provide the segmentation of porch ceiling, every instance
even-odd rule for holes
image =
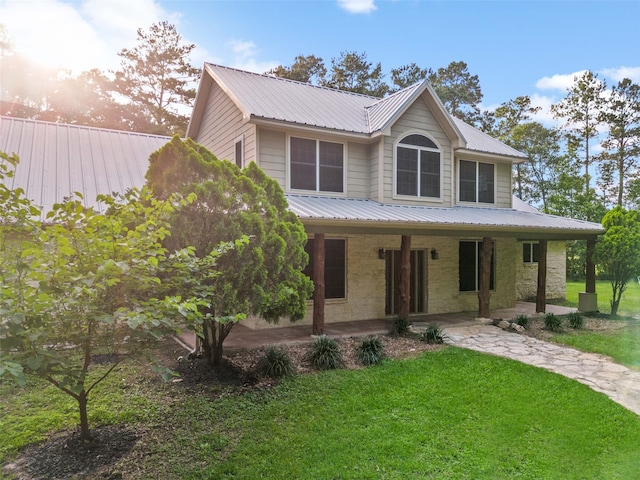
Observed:
[[[314,233],[392,234],[399,235],[478,236],[513,237],[525,240],[547,239],[556,240],[584,239],[596,236],[604,232],[600,224],[546,214],[539,212],[500,208],[465,207],[432,207],[382,204],[366,199],[343,198],[295,195],[287,195],[290,209],[300,218],[309,232]]]

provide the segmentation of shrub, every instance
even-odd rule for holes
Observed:
[[[430,324],[424,332],[420,334],[420,339],[425,342],[429,344],[440,344],[444,343],[446,336],[443,331],[439,326],[435,324]]]
[[[295,368],[287,351],[281,348],[273,346],[266,347],[266,349],[264,354],[257,364],[257,369],[260,374],[273,378],[280,378],[295,373]]]
[[[517,317],[516,316],[515,323],[517,324],[523,327],[523,328],[527,328],[529,323],[529,319],[527,315],[522,314]]]
[[[410,333],[409,329],[410,325],[408,319],[399,317],[395,317],[393,325],[391,335],[396,336],[404,336]]]
[[[545,329],[554,332],[562,332],[562,322],[561,318],[552,313],[546,314],[544,319]]]
[[[357,349],[357,358],[363,365],[368,366],[380,363],[385,358],[384,349],[384,344],[377,336],[372,338],[366,339],[361,342]]]
[[[316,337],[311,346],[309,354],[309,358],[312,364],[318,368],[324,370],[340,368],[344,364],[342,354],[339,348],[337,341],[324,335]]]
[[[584,326],[584,319],[582,315],[578,312],[573,312],[568,315],[568,317],[569,325],[574,329],[582,329]]]

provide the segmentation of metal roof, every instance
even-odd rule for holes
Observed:
[[[491,232],[495,234],[541,235],[560,238],[587,235],[595,235],[604,232],[600,224],[545,214],[527,209],[516,209],[473,207],[435,207],[383,204],[366,199],[343,198],[295,195],[286,195],[291,210],[305,223],[312,223],[338,225],[376,229],[390,229],[429,230],[446,231]]]
[[[0,151],[9,154],[17,154],[20,158],[14,177],[9,180],[11,188],[21,187],[28,198],[41,207],[45,214],[57,203],[77,192],[83,195],[85,205],[99,208],[95,201],[97,194],[122,193],[133,187],[140,187],[144,185],[150,155],[169,141],[170,137],[32,120],[0,116]]]
[[[396,118],[397,114],[410,105],[419,94],[427,90],[433,95],[427,80],[413,85],[382,99],[309,84],[263,74],[259,74],[213,64],[205,63],[205,70],[235,102],[238,107],[246,116],[251,117],[358,134],[370,135],[380,131]],[[444,110],[442,111],[466,142],[468,150],[526,159],[526,155],[487,135],[462,121],[451,116]]]
[[[522,158],[527,158],[527,155],[505,144],[485,133],[455,117],[451,117],[458,128],[466,140],[468,145],[467,149],[476,151]]]

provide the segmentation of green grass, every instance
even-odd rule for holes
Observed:
[[[625,316],[640,316],[640,284],[634,279],[627,284],[627,290],[623,293],[618,311],[618,315]],[[610,282],[606,280],[598,280],[596,283],[596,291],[598,295],[598,308],[601,313],[611,313],[610,302],[612,294],[612,290]],[[578,307],[578,292],[585,292],[585,281],[577,282],[567,281],[566,286],[566,300],[565,305],[574,307]]]
[[[291,378],[272,388],[244,395],[220,395],[217,387],[201,387],[193,391],[177,385],[160,385],[128,366],[112,378],[114,393],[107,395],[104,388],[89,407],[95,423],[130,423],[146,434],[138,452],[119,466],[126,478],[245,479],[265,478],[326,479],[397,479],[404,478],[513,479],[634,478],[640,469],[637,443],[640,436],[640,417],[581,384],[543,370],[498,357],[450,347],[409,360],[390,360],[376,367],[360,370],[337,370]],[[75,424],[75,413],[65,398],[35,383],[23,390],[16,390],[7,382],[0,385],[2,464],[14,456],[16,449],[47,434]],[[110,407],[97,409],[97,398]]]
[[[580,331],[567,332],[553,336],[552,340],[557,343],[568,345],[583,351],[597,353],[609,356],[616,362],[636,369],[640,369],[640,323],[636,322],[624,322],[620,328],[598,332]],[[614,322],[617,320],[609,320]]]

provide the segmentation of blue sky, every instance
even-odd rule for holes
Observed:
[[[467,63],[472,74],[478,75],[484,96],[483,107],[491,108],[520,95],[529,95],[544,109],[539,119],[549,123],[548,106],[560,99],[576,74],[589,68],[610,84],[626,76],[640,83],[640,0],[606,1],[521,1],[333,0],[311,1],[106,0],[0,0],[0,19],[14,42],[15,49],[45,64],[57,64],[76,71],[97,67],[104,70],[118,68],[118,50],[134,44],[136,29],[161,20],[170,20],[186,40],[196,44],[191,61],[199,67],[205,61],[261,72],[279,64],[290,65],[297,54],[314,54],[323,58],[327,65],[343,51],[366,52],[370,62],[381,62],[385,74],[394,68],[413,62],[424,68],[436,69],[461,60]]]

